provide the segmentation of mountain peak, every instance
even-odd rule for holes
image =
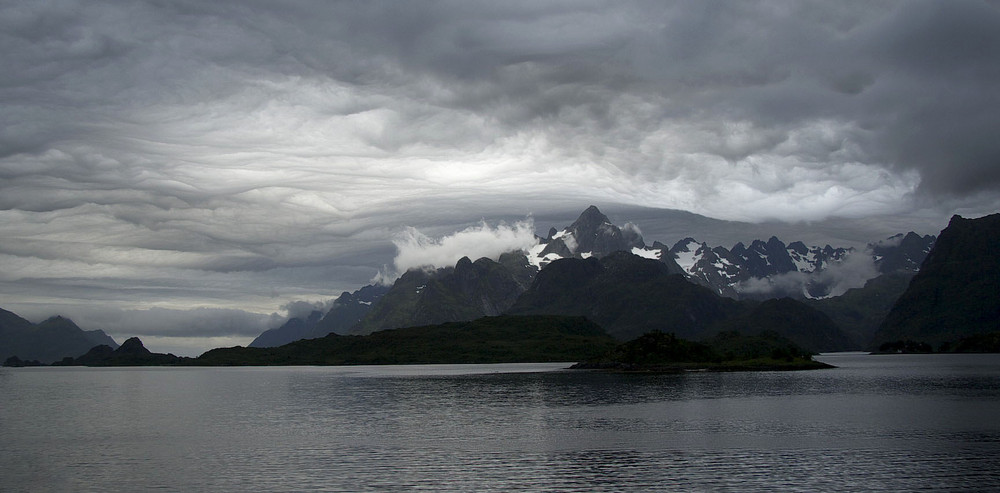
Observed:
[[[149,350],[146,348],[138,337],[131,337],[123,342],[119,348],[114,353],[121,354],[144,355],[151,354]]]
[[[595,206],[591,205],[586,209],[570,227],[571,230],[577,231],[582,230],[591,231],[604,224],[610,224],[609,218],[605,215]]]
[[[621,250],[629,251],[635,247],[644,248],[644,243],[636,228],[626,225],[626,232],[611,223],[610,219],[595,206],[589,206],[574,223],[564,230],[573,238],[569,241],[574,245],[567,245],[572,253],[579,255],[589,254],[600,257]]]

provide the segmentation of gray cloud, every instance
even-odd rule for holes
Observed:
[[[879,275],[869,249],[868,251],[856,251],[839,262],[827,265],[825,269],[818,272],[808,273],[794,271],[766,278],[751,278],[738,284],[737,289],[743,293],[756,294],[765,294],[771,296],[801,296],[807,293],[810,286],[814,286],[826,296],[840,296],[850,289],[863,287],[867,281]]]
[[[535,220],[575,215],[592,202],[624,210],[653,208],[650,221],[629,217],[653,239],[672,241],[697,231],[665,237],[649,233],[674,231],[661,209],[680,209],[722,220],[764,222],[778,229],[803,222],[856,243],[930,225],[957,211],[972,216],[1000,209],[1000,145],[991,132],[1000,126],[1000,9],[995,2],[959,0],[886,2],[361,2],[5,2],[0,13],[0,269],[5,308],[49,303],[69,307],[93,298],[118,308],[233,308],[268,314],[289,301],[328,299],[366,283],[394,254],[392,239],[409,226],[438,239],[487,220],[516,221],[533,212]]]

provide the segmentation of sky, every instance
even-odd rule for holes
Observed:
[[[596,204],[619,224],[634,222],[648,239],[671,244],[687,235],[724,245],[772,236],[852,247],[905,231],[937,235],[952,214],[975,217],[1000,211],[1000,1],[541,1],[479,2],[189,1],[4,1],[0,10],[0,306],[37,322],[57,313],[121,339],[138,335],[150,349],[194,356],[212,347],[246,344],[264,329],[380,278],[390,278],[416,258],[443,245],[520,245],[524,234],[566,226],[589,205]]]

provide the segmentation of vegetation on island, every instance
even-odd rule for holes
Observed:
[[[596,369],[632,372],[673,372],[697,370],[718,371],[787,370],[797,370],[831,368],[826,364],[812,360],[812,355],[787,339],[774,332],[765,332],[755,335],[746,335],[735,332],[724,332],[703,343],[681,339],[672,334],[654,331],[622,344],[602,356],[585,361],[572,366],[577,369]]]
[[[169,366],[180,365],[191,359],[177,356],[172,354],[154,353],[146,349],[138,337],[131,337],[124,342],[116,350],[107,345],[99,345],[92,348],[86,353],[76,358],[67,357],[57,362],[52,363],[53,366],[99,366],[103,367],[118,366]]]
[[[941,353],[1000,353],[1000,330],[981,334],[976,334],[962,338],[955,342],[947,341],[940,344],[935,348],[929,343],[922,341],[906,340],[892,341],[881,344],[875,354],[912,354]]]
[[[330,365],[423,364],[502,363],[531,362],[574,362],[594,357],[611,349],[616,343],[601,327],[582,317],[548,316],[498,316],[480,318],[472,321],[378,331],[366,336],[344,336],[332,334],[322,338],[296,341],[279,347],[267,348],[238,347],[214,349],[186,363],[199,366]]]

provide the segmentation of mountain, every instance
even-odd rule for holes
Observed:
[[[280,327],[263,332],[247,346],[251,347],[277,347],[301,339],[310,339],[323,337],[332,332],[342,334],[347,333],[351,327],[361,321],[375,303],[390,289],[386,286],[378,285],[368,285],[352,293],[343,292],[326,314],[318,311],[312,311],[306,318],[296,317],[291,318]]]
[[[200,366],[265,365],[314,365],[488,363],[534,362],[576,362],[599,355],[613,348],[616,342],[598,326],[580,317],[533,316],[529,317],[485,317],[470,321],[378,331],[365,336],[343,336],[332,333],[323,338],[297,341],[277,348],[222,348],[209,351],[189,363]]]
[[[486,258],[480,258],[474,262],[467,257],[460,259],[455,266],[431,271],[413,269],[403,274],[384,295],[372,307],[362,320],[351,329],[351,333],[365,334],[380,330],[472,320],[485,316],[494,316],[503,314],[529,285],[536,271],[523,253],[505,253],[496,261]]]
[[[537,246],[525,252],[509,252],[501,255],[496,261],[485,257],[475,261],[462,257],[455,266],[432,270],[413,269],[401,275],[390,288],[369,286],[349,295],[345,293],[335,302],[334,307],[319,322],[309,318],[290,319],[283,327],[267,330],[250,343],[250,347],[273,347],[304,338],[322,337],[331,332],[342,334],[365,334],[379,330],[468,320],[505,313],[528,287],[541,269],[552,261],[564,258],[600,258],[619,251],[628,251],[646,258],[659,260],[672,273],[683,273],[664,245],[657,242],[647,248],[637,228],[629,223],[621,228],[614,225],[596,206],[590,206],[570,225],[560,231],[552,229],[546,238],[540,238]]]
[[[747,313],[718,324],[714,329],[726,332],[734,332],[745,335],[757,335],[772,333],[787,339],[796,345],[813,352],[841,351],[862,348],[842,332],[835,322],[828,315],[805,304],[788,298],[766,300],[755,306]]]
[[[178,365],[190,359],[176,356],[172,354],[153,353],[148,350],[137,337],[132,337],[123,342],[116,350],[108,345],[99,345],[92,348],[84,354],[76,358],[68,357],[52,364],[55,366],[155,366]]]
[[[849,248],[807,246],[799,240],[787,245],[773,235],[767,241],[755,240],[747,246],[740,242],[729,249],[719,246],[712,247],[705,243],[699,243],[691,237],[676,242],[669,252],[677,258],[685,273],[694,281],[711,288],[720,295],[735,298],[754,298],[763,299],[788,296],[800,299],[827,296],[831,288],[807,276],[823,271],[832,265],[838,264],[854,251]],[[747,282],[757,280],[771,280],[791,273],[805,274],[798,281],[785,285],[770,283],[761,295],[755,295],[756,291],[748,288]]]
[[[786,244],[773,235],[767,241],[755,240],[747,246],[741,242],[728,249],[721,246],[710,246],[689,237],[676,242],[669,250],[686,275],[693,281],[710,288],[718,294],[737,299],[765,299],[785,297],[800,299],[817,299],[840,295],[846,290],[844,282],[856,282],[859,275],[868,278],[880,274],[900,272],[916,272],[936,239],[932,236],[920,236],[912,232],[868,245],[863,253],[851,248],[824,246],[806,246],[801,240]],[[870,270],[867,263],[849,263],[853,255],[869,255],[872,263]],[[861,272],[862,268],[871,272]]]
[[[868,280],[863,287],[850,289],[841,296],[804,301],[810,306],[829,316],[845,335],[849,337],[855,347],[862,348],[873,347],[875,334],[879,326],[888,314],[896,300],[905,292],[914,273],[903,271],[896,271]]]
[[[569,251],[585,258],[591,256],[602,257],[617,251],[629,251],[633,248],[645,248],[644,241],[635,229],[628,228],[624,231],[613,224],[597,207],[592,205],[582,212],[576,221],[560,232],[553,232],[546,247],[542,252],[543,256],[549,253]]]
[[[266,330],[253,340],[248,347],[273,347],[282,345],[297,340],[317,337],[312,335],[318,323],[324,315],[321,311],[313,310],[306,318],[296,317],[291,318],[278,328]]]
[[[657,241],[648,246],[636,226],[628,223],[619,228],[595,206],[590,206],[571,224],[561,230],[553,228],[529,251],[507,253],[495,260],[462,258],[454,267],[407,271],[389,288],[362,300],[363,291],[377,289],[372,285],[352,294],[344,293],[325,316],[289,320],[284,326],[264,332],[250,347],[278,346],[298,339],[320,337],[330,332],[341,334],[366,334],[379,330],[468,320],[507,313],[546,313],[586,315],[604,325],[616,338],[633,337],[669,322],[677,334],[702,333],[717,322],[748,311],[747,305],[736,305],[710,297],[680,281],[685,279],[730,299],[762,301],[786,297],[802,300],[831,298],[881,273],[915,272],[935,238],[908,233],[870,244],[863,254],[850,248],[808,246],[800,240],[786,245],[775,236],[726,249],[686,238],[669,247]],[[563,292],[545,292],[545,287],[565,273],[545,273],[561,260],[576,260],[575,268],[562,264],[560,270],[582,271],[610,256],[616,266],[625,265],[623,258],[637,257],[662,266],[654,270],[657,276],[681,275],[679,279],[654,281],[658,305],[637,310],[631,305],[647,303],[640,288],[604,276],[597,279],[571,279]],[[827,306],[826,316],[851,323],[851,337],[838,339],[832,345],[842,349],[864,346],[888,309],[886,298],[902,291],[879,292],[880,306],[869,306],[873,300],[856,296]],[[597,300],[592,307],[580,306],[579,297],[585,295]],[[539,289],[528,290],[539,275],[546,278]],[[808,348],[829,349],[830,344],[812,341]],[[586,284],[593,292],[580,294],[577,290]],[[698,303],[684,307],[683,302],[698,299]],[[678,314],[686,311],[698,312],[686,317]],[[763,311],[750,316],[766,317]]]
[[[671,273],[671,269],[660,261],[644,258],[625,252],[617,252],[603,258],[563,259],[552,262],[538,274],[532,285],[518,300],[510,310],[510,314],[548,314],[585,316],[605,328],[611,335],[620,340],[627,340],[654,330],[675,333],[678,337],[693,338],[702,335],[709,326],[739,312],[740,308],[736,301],[718,296],[707,289],[690,282],[681,275]]]
[[[345,292],[336,300],[331,308],[316,325],[310,337],[323,337],[330,333],[345,334],[355,325],[360,322],[370,310],[374,303],[381,299],[391,287],[379,284],[364,287],[352,293]]]
[[[929,235],[921,236],[909,231],[906,235],[900,234],[879,242],[869,244],[867,249],[880,275],[865,282],[864,286],[850,289],[838,296],[807,300],[808,304],[831,317],[844,333],[849,336],[856,346],[863,348],[873,347],[875,334],[881,323],[889,313],[894,303],[905,291],[911,280],[934,245],[937,237]]]
[[[83,354],[96,345],[103,344],[113,348],[118,347],[117,343],[101,330],[84,331],[71,320],[58,316],[50,318],[38,324],[33,324],[11,312],[0,309],[0,361],[15,356],[24,361],[36,360],[46,364],[57,361],[65,357]]]
[[[540,269],[555,260],[569,258],[585,259],[593,257],[601,258],[620,251],[629,252],[642,257],[661,261],[674,273],[678,274],[683,272],[672,256],[668,254],[666,246],[654,242],[653,247],[647,247],[637,227],[627,222],[623,229],[615,225],[595,206],[591,205],[569,226],[560,231],[550,230],[546,238],[540,238],[539,245],[527,253],[530,263]]]
[[[709,289],[691,282],[681,275],[673,274],[663,263],[624,252],[618,252],[600,259],[562,259],[553,262],[540,272],[531,286],[510,310],[510,314],[550,314],[584,316],[600,325],[618,340],[629,340],[648,332],[659,331],[687,339],[703,340],[723,331],[737,331],[749,335],[756,335],[766,331],[775,332],[810,351],[848,350],[857,347],[826,315],[795,300],[787,299],[766,301],[762,303],[750,301],[741,302],[715,294]]]
[[[1000,330],[1000,213],[976,219],[966,219],[956,215],[942,232],[906,290],[895,303],[876,333],[874,343],[906,340],[919,341],[936,347],[942,343],[955,342],[964,337]]]
[[[921,265],[931,250],[936,240],[935,236],[927,235],[922,237],[913,232],[909,232],[905,235],[900,234],[874,244],[869,244],[868,248],[871,252],[876,265],[880,273],[908,272],[913,273],[919,271]]]

